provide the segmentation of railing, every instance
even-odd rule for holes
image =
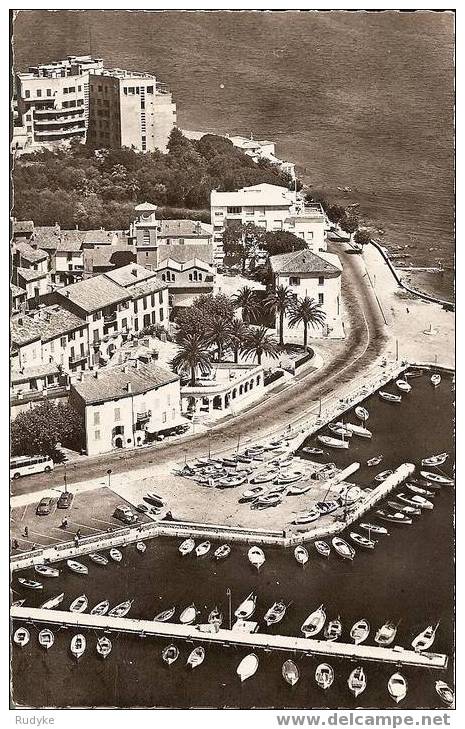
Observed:
[[[116,322],[117,318],[117,316],[116,312],[114,312],[110,314],[105,314],[103,318],[104,318],[104,323],[112,323]]]

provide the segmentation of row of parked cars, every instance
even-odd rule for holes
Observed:
[[[44,516],[50,514],[54,501],[53,497],[43,497],[40,501],[36,509],[36,514],[40,516]],[[57,502],[57,509],[66,509],[70,508],[74,497],[74,494],[68,491],[62,492]]]

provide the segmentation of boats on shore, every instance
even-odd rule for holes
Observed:
[[[201,543],[195,548],[196,557],[200,557],[206,555],[210,550],[211,546],[211,542],[209,541],[205,541]]]
[[[253,509],[264,509],[278,506],[282,501],[283,496],[282,492],[274,491],[262,496],[254,500],[250,507]]]
[[[435,681],[435,688],[438,695],[446,706],[452,707],[454,703],[454,693],[447,683],[441,680]]]
[[[194,603],[192,603],[181,612],[179,620],[181,624],[187,625],[191,625],[195,620],[197,616],[198,612]]]
[[[97,553],[90,553],[88,557],[92,560],[91,561],[101,566],[105,566],[108,565],[109,561],[106,557]]]
[[[301,545],[299,545],[295,547],[294,552],[294,556],[296,560],[299,564],[303,566],[308,562],[309,556],[307,549]]]
[[[386,522],[407,525],[412,525],[412,519],[406,515],[398,511],[393,513],[388,512],[382,509],[378,509],[375,513],[381,520]]]
[[[338,439],[323,435],[318,435],[317,440],[322,443],[326,446],[331,448],[342,449],[349,449],[349,442],[345,440]]]
[[[310,482],[305,482],[301,484],[293,483],[287,487],[287,495],[302,495],[314,488],[314,482],[308,481]]]
[[[342,625],[339,615],[338,618],[330,621],[326,627],[324,633],[326,640],[330,642],[333,642],[339,639],[342,633]]]
[[[350,636],[356,645],[363,643],[368,637],[370,633],[370,624],[367,619],[362,618],[353,625],[350,632]]]
[[[153,620],[156,622],[166,622],[170,620],[173,616],[177,607],[173,606],[159,613],[155,616]]]
[[[265,485],[258,485],[244,491],[241,496],[240,501],[243,502],[252,501],[265,495],[268,491],[269,487]]]
[[[382,627],[377,630],[375,637],[375,642],[379,645],[385,647],[391,645],[393,642],[397,633],[397,625],[391,621],[387,621]]]
[[[369,419],[369,413],[367,409],[362,406],[356,406],[354,412],[358,419],[364,422]]]
[[[372,550],[376,547],[376,541],[368,538],[356,532],[350,532],[349,536],[352,541],[359,546],[365,549]]]
[[[311,510],[297,514],[293,520],[294,525],[305,524],[310,523],[319,519],[321,515],[319,510],[315,508],[311,509]]]
[[[73,656],[78,660],[82,656],[86,649],[86,637],[82,634],[75,634],[71,640],[70,646],[70,650]]]
[[[443,485],[453,485],[454,481],[451,478],[438,474],[427,471],[421,471],[420,474],[426,480],[431,482]]]
[[[179,547],[178,550],[182,556],[185,556],[193,551],[195,547],[195,541],[191,538],[187,538],[189,539],[184,540]]]
[[[162,657],[163,661],[170,665],[178,659],[179,655],[179,651],[177,647],[173,643],[163,649],[162,653]]]
[[[49,648],[53,646],[55,639],[54,633],[48,628],[44,628],[39,632],[38,639],[39,645],[48,651]]]
[[[354,548],[343,539],[337,536],[332,538],[332,545],[338,555],[345,559],[353,560],[356,553]]]
[[[322,540],[318,540],[314,542],[314,544],[315,548],[320,555],[325,557],[329,557],[331,549],[329,545],[329,544]]]
[[[435,625],[429,625],[428,627],[415,637],[411,644],[416,652],[420,652],[425,651],[430,649],[434,642],[439,624],[439,622]]]
[[[42,609],[53,609],[57,607],[58,605],[62,603],[65,595],[65,593],[64,592],[49,599],[43,603],[40,607]]]
[[[321,689],[325,690],[329,688],[332,684],[334,680],[334,670],[330,665],[326,663],[322,663],[317,666],[315,673],[315,680],[317,684]]]
[[[43,584],[37,581],[25,578],[20,577],[19,576],[18,581],[23,587],[34,590],[42,590],[43,588]]]
[[[117,605],[109,611],[108,615],[111,617],[121,618],[126,616],[130,610],[132,606],[134,600],[127,600]]]
[[[88,567],[80,562],[79,562],[75,560],[67,559],[66,563],[69,569],[73,572],[77,574],[87,575],[88,573]]]
[[[105,600],[100,602],[93,607],[90,612],[91,615],[102,615],[100,616],[106,615],[108,611],[110,608],[110,604],[108,600]]]
[[[35,565],[35,572],[44,577],[57,578],[60,573],[58,569],[51,567],[47,565]]]
[[[384,391],[379,391],[379,397],[384,400],[391,403],[401,403],[402,399],[401,395],[394,394]]]
[[[250,479],[250,483],[258,485],[270,482],[278,476],[278,471],[271,470],[264,473],[256,474]]]
[[[388,681],[388,691],[392,699],[397,703],[398,703],[404,699],[407,693],[408,686],[407,681],[401,674],[397,672],[390,677]]]
[[[319,514],[323,516],[332,513],[338,509],[340,505],[336,500],[332,500],[330,501],[320,501],[315,503],[315,509],[318,510]]]
[[[275,602],[269,609],[265,614],[264,619],[267,626],[281,622],[285,614],[287,607],[284,601],[280,600]]]
[[[287,471],[289,472],[284,472],[277,476],[274,480],[275,483],[279,485],[285,485],[294,483],[302,479],[304,474],[300,471]]]
[[[218,482],[217,486],[220,488],[234,488],[243,484],[248,480],[248,474],[236,474],[234,475],[228,476],[221,478]]]
[[[227,544],[222,544],[224,545],[221,545],[214,551],[213,556],[214,559],[219,560],[225,559],[230,555],[231,551],[231,547]]]
[[[253,652],[244,657],[239,664],[236,671],[240,678],[241,682],[246,680],[254,675],[258,669],[259,661],[258,657]]]
[[[359,528],[362,528],[370,533],[372,532],[376,534],[383,535],[388,535],[389,533],[387,529],[385,527],[378,525],[370,523],[361,523]]]
[[[102,636],[97,639],[96,648],[97,654],[101,656],[105,660],[111,652],[112,648],[112,643],[110,639],[106,636]]]
[[[371,467],[379,465],[382,461],[383,459],[383,455],[379,455],[371,458],[367,460],[367,466]]]
[[[205,658],[205,650],[202,646],[198,646],[192,650],[187,659],[186,664],[192,668],[192,669],[202,664]]]
[[[325,454],[325,452],[323,449],[315,447],[304,447],[301,452],[307,455],[317,456],[321,456]]]
[[[78,613],[82,613],[87,609],[88,605],[88,597],[84,594],[75,599],[70,605],[69,610],[71,612]]]
[[[256,604],[257,596],[252,592],[243,601],[236,610],[234,614],[237,619],[247,619],[252,616],[255,610]]]
[[[262,565],[264,564],[265,560],[265,555],[263,551],[260,547],[256,546],[252,546],[248,552],[248,559],[251,564],[259,570]]]
[[[399,390],[403,392],[408,393],[411,391],[412,387],[405,379],[399,379],[397,380],[396,381],[396,385]]]
[[[446,452],[435,455],[422,459],[421,464],[423,466],[432,467],[436,467],[440,466],[444,464],[448,457],[448,453],[444,453]]]
[[[365,673],[363,667],[357,666],[351,673],[348,679],[348,685],[351,692],[357,697],[365,690],[367,683]]]
[[[437,373],[431,376],[430,381],[434,388],[440,385],[441,381],[441,375]]]
[[[299,671],[296,664],[292,660],[288,659],[284,663],[282,667],[282,675],[284,679],[289,685],[294,686],[298,682],[299,678]]]
[[[28,643],[30,639],[30,634],[29,630],[25,627],[20,627],[16,629],[16,630],[13,636],[14,643],[21,647],[25,647]]]
[[[143,497],[144,501],[145,501],[153,506],[158,507],[162,507],[164,506],[164,502],[162,497],[157,494],[153,492],[149,492]]]
[[[315,636],[320,633],[323,628],[326,621],[326,615],[323,604],[319,608],[310,613],[304,622],[301,627],[301,631],[305,636],[307,638],[311,638]]]

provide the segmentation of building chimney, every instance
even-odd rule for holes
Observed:
[[[94,378],[97,379],[99,378],[99,371],[97,370],[96,369],[93,373]]]
[[[132,386],[131,382],[127,382],[127,387],[126,385],[127,391],[128,393],[132,393]]]
[[[131,272],[133,276],[137,277],[138,273],[137,268],[133,267],[135,268],[132,268]]]

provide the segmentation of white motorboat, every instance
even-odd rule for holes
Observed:
[[[166,622],[170,620],[173,616],[177,607],[173,606],[159,613],[154,617],[154,621],[159,622]]]
[[[310,482],[305,482],[300,484],[296,483],[291,484],[287,488],[287,495],[302,495],[308,492],[313,489],[315,485],[313,481],[308,481]]]
[[[190,625],[195,621],[198,612],[194,603],[191,604],[181,612],[179,620],[181,624]]]
[[[41,609],[52,609],[56,608],[59,604],[61,604],[63,600],[65,595],[64,592],[51,598],[46,601],[41,605]]]
[[[439,624],[438,622],[436,625],[430,625],[418,635],[414,639],[411,644],[415,651],[418,652],[429,650],[433,644]]]
[[[288,484],[295,483],[303,478],[303,472],[297,471],[290,471],[288,472],[284,472],[280,474],[274,479],[274,483],[283,485]]]
[[[189,665],[192,669],[202,664],[205,657],[205,649],[201,646],[197,646],[199,647],[194,648],[189,655],[187,660],[186,665]]]
[[[326,663],[322,663],[317,666],[315,673],[315,680],[318,686],[324,690],[328,689],[332,684],[334,680],[334,670],[330,665]]]
[[[448,453],[442,453],[440,454],[434,455],[421,460],[421,466],[433,467],[437,467],[444,464],[448,457]]]
[[[367,466],[371,467],[379,465],[382,461],[383,459],[383,455],[379,455],[374,457],[367,460]]]
[[[96,649],[97,653],[104,659],[108,657],[111,652],[112,648],[112,643],[110,639],[106,636],[102,636],[97,639]]]
[[[388,402],[395,403],[400,403],[402,400],[402,395],[392,394],[385,391],[379,391],[379,397],[384,400]]]
[[[421,496],[417,495],[412,495],[410,499],[406,494],[402,493],[396,495],[397,499],[402,502],[414,507],[418,507],[422,509],[432,510],[434,508],[434,504],[430,501]]]
[[[69,612],[82,613],[87,609],[88,605],[88,597],[84,594],[75,599],[71,604],[69,608]]]
[[[342,633],[342,624],[339,617],[337,619],[329,621],[329,622],[325,629],[324,634],[327,641],[333,642],[339,639]]]
[[[211,542],[209,541],[204,541],[197,546],[195,550],[196,556],[199,557],[206,555],[210,550],[211,546]]]
[[[95,553],[91,553],[90,555],[89,553],[89,558],[95,563],[101,566],[107,566],[109,562],[108,558],[107,558],[102,555]]]
[[[315,503],[315,509],[323,516],[332,513],[337,510],[340,506],[338,502],[334,500],[329,501],[322,501]]]
[[[357,697],[365,690],[367,682],[363,667],[359,666],[354,669],[351,673],[348,679],[348,685],[351,692]]]
[[[355,549],[350,545],[346,541],[340,537],[337,536],[332,538],[332,545],[338,555],[346,559],[354,560],[355,553]]]
[[[426,497],[434,497],[434,492],[423,488],[411,483],[407,482],[406,484],[406,488],[413,493],[416,494]]]
[[[19,645],[21,647],[25,647],[30,639],[30,633],[28,629],[24,627],[18,627],[13,636],[13,640],[15,644]]]
[[[381,482],[385,480],[390,476],[394,473],[393,472],[390,468],[381,472],[375,476],[374,480],[377,482]]]
[[[452,689],[448,685],[448,684],[441,680],[437,680],[435,684],[435,688],[437,693],[445,705],[452,707],[454,703],[454,693]]]
[[[332,432],[343,437],[351,438],[353,436],[353,432],[341,422],[336,423],[328,425],[328,429]]]
[[[258,669],[259,661],[258,657],[253,652],[242,659],[238,666],[236,670],[242,682],[254,675]]]
[[[121,618],[126,616],[130,610],[133,604],[133,600],[127,600],[117,605],[109,611],[108,615],[111,617],[116,617]]]
[[[294,686],[298,682],[299,678],[299,671],[296,664],[290,659],[285,661],[282,667],[282,674],[285,681],[292,686]]]
[[[141,541],[136,543],[136,549],[139,553],[143,554],[146,550],[146,545],[145,543]]]
[[[191,538],[187,538],[189,539],[184,540],[179,547],[179,551],[182,556],[184,556],[192,552],[195,548],[195,543],[193,539]]]
[[[249,561],[252,565],[258,569],[264,564],[265,560],[265,555],[263,551],[260,547],[256,546],[252,546],[248,552],[248,557]]]
[[[408,516],[419,516],[422,512],[421,508],[408,505],[403,505],[393,501],[388,500],[387,505],[397,511],[398,511]]]
[[[392,699],[397,703],[398,703],[404,699],[407,693],[408,684],[405,678],[399,673],[395,673],[389,678],[388,685],[388,691]]]
[[[37,590],[42,590],[43,588],[43,584],[37,581],[24,578],[20,577],[19,576],[18,581],[23,587],[30,589]]]
[[[360,526],[362,528],[369,532],[369,534],[372,532],[376,534],[384,535],[388,535],[389,534],[388,530],[384,527],[379,525],[368,523],[361,523]]]
[[[221,612],[216,605],[215,607],[210,613],[208,617],[208,622],[209,624],[217,627],[218,629],[222,624],[223,620],[223,616]]]
[[[296,546],[296,547],[294,551],[294,555],[297,562],[303,566],[308,562],[309,556],[307,549],[301,545]]]
[[[435,387],[439,386],[439,385],[441,382],[441,375],[439,374],[433,374],[430,379],[432,385]]]
[[[304,447],[301,452],[307,455],[312,455],[321,456],[325,454],[325,451],[322,449],[314,447]]]
[[[421,471],[420,473],[422,477],[428,481],[439,484],[444,485],[453,485],[453,479],[434,473],[427,471]]]
[[[350,632],[350,636],[356,645],[363,643],[369,635],[370,631],[370,624],[367,620],[363,618],[356,622],[352,627]]]
[[[42,576],[46,577],[57,578],[60,574],[59,570],[48,566],[49,565],[35,565],[35,571]]]
[[[327,447],[339,449],[349,449],[349,442],[345,440],[338,439],[323,435],[319,435],[317,438],[319,442],[323,443]]]
[[[179,650],[175,645],[171,644],[165,648],[162,652],[162,658],[169,666],[178,659],[179,655]]]
[[[385,647],[391,645],[394,640],[397,633],[397,626],[392,622],[388,620],[377,632],[375,638],[375,642],[379,645]]]
[[[106,615],[110,607],[110,604],[108,600],[105,600],[100,602],[91,609],[90,614],[93,615]]]
[[[281,622],[285,614],[287,607],[283,600],[277,601],[269,608],[264,617],[267,626]]]
[[[231,551],[231,547],[227,544],[224,544],[220,546],[215,550],[213,555],[214,559],[219,560],[225,559],[230,555]]]
[[[412,387],[405,379],[399,379],[397,380],[396,381],[396,385],[399,390],[405,393],[409,393],[411,391]]]
[[[399,524],[410,525],[412,524],[412,519],[408,516],[398,511],[393,513],[388,512],[382,509],[378,509],[375,513],[381,520],[386,522]]]
[[[88,567],[85,565],[75,560],[70,560],[69,558],[66,563],[67,563],[68,568],[73,572],[79,574],[87,575],[88,573]]]
[[[323,604],[314,611],[308,616],[304,622],[301,627],[301,631],[305,636],[307,638],[311,638],[315,636],[322,630],[326,620],[326,615]]]
[[[121,562],[123,556],[121,551],[115,548],[112,548],[109,553],[110,556],[112,560],[118,563]]]
[[[310,510],[296,515],[293,521],[293,523],[297,525],[302,524],[310,523],[319,519],[321,515],[318,509],[315,508]]]
[[[241,619],[247,619],[252,616],[255,610],[257,597],[253,592],[239,605],[234,614],[236,618]]]
[[[350,532],[350,539],[356,544],[361,547],[365,549],[373,550],[376,545],[376,541],[370,539],[356,532]]]
[[[46,650],[53,646],[55,638],[54,634],[49,628],[44,628],[39,632],[38,639],[39,644]]]
[[[361,406],[357,406],[355,409],[355,414],[359,420],[363,421],[364,422],[369,419],[369,414],[368,410]]]
[[[371,439],[372,437],[372,432],[368,429],[362,426],[358,425],[348,422],[345,427],[354,435],[360,437]]]
[[[324,541],[320,540],[318,540],[314,542],[314,544],[315,548],[319,554],[325,557],[329,557],[331,549],[329,545]]]
[[[78,660],[82,656],[85,651],[86,647],[86,637],[82,634],[75,634],[71,640],[70,647],[71,652],[74,657]]]
[[[274,507],[281,503],[283,496],[282,492],[274,491],[262,496],[258,498],[252,503],[251,508],[256,509],[262,509]]]

